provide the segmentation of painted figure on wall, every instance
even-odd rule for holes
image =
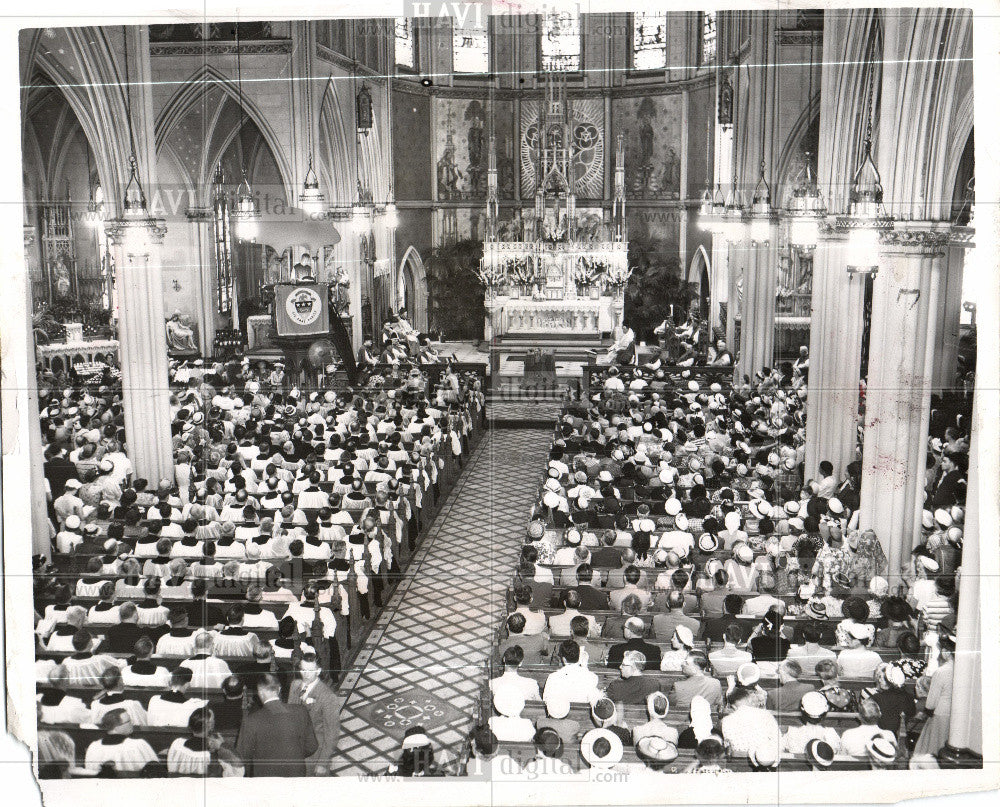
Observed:
[[[444,152],[437,164],[438,197],[445,200],[456,199],[460,197],[458,185],[461,178],[461,173],[455,163],[455,149],[450,136]]]

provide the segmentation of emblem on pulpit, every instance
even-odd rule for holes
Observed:
[[[318,319],[321,313],[322,302],[317,292],[311,288],[300,288],[288,295],[285,306],[286,312],[291,320],[299,325],[310,325]]]

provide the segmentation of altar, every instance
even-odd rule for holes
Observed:
[[[615,159],[614,198],[610,218],[599,208],[579,211],[570,157],[573,140],[565,82],[549,76],[535,157],[537,184],[532,208],[513,211],[513,217],[501,222],[497,183],[495,137],[490,136],[484,247],[477,275],[484,288],[484,338],[497,343],[507,339],[535,347],[565,345],[575,340],[593,346],[606,338],[616,338],[624,328],[625,288],[630,275],[625,222],[624,144],[619,135]]]
[[[622,322],[624,303],[624,279],[627,275],[627,245],[623,242],[488,242],[484,246],[483,271],[503,281],[487,287],[485,335],[486,339],[501,339],[508,336],[579,336],[592,341],[617,332]]]

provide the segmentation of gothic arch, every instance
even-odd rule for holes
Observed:
[[[205,144],[212,143],[226,100],[240,104],[239,88],[235,82],[211,65],[203,65],[182,83],[181,87],[164,106],[155,123],[156,148],[158,153],[168,142],[171,132],[200,102],[210,87],[223,90],[223,99],[212,115],[210,128],[205,133]],[[244,93],[242,99],[244,116],[255,124],[274,158],[288,199],[294,199],[292,174],[287,158],[273,129],[254,102]],[[205,197],[202,201],[207,204],[213,175],[217,164],[238,133],[238,126],[227,138],[215,154],[205,154],[202,176],[190,178]]]
[[[410,245],[406,250],[399,264],[397,272],[398,307],[407,307],[411,322],[416,329],[421,332],[428,330],[427,311],[427,286],[426,271],[421,256],[414,246]]]

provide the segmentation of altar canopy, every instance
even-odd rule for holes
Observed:
[[[616,147],[615,198],[610,222],[605,220],[602,210],[578,210],[571,166],[570,108],[566,95],[565,78],[549,76],[535,174],[540,177],[532,210],[516,211],[510,220],[499,221],[495,138],[491,133],[488,175],[486,233],[479,277],[485,287],[485,338],[501,340],[505,337],[564,338],[575,336],[591,342],[621,332],[625,286],[629,277],[624,210],[624,157],[621,137]]]

